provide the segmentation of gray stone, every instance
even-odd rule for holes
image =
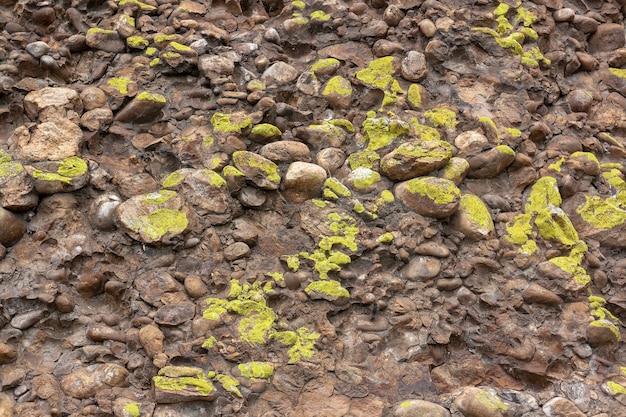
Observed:
[[[401,71],[402,77],[408,81],[414,82],[418,82],[425,78],[428,72],[425,55],[423,53],[415,51],[410,51],[407,55],[402,61],[401,67]]]
[[[284,177],[285,196],[291,201],[296,202],[301,202],[319,195],[327,175],[326,171],[318,165],[310,163],[297,161],[290,164]]]
[[[281,84],[285,84],[289,83],[293,81],[298,77],[299,73],[295,68],[288,64],[282,61],[278,61],[266,69],[262,74],[261,78],[267,85],[275,83]]]

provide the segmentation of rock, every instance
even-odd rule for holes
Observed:
[[[569,22],[573,21],[576,13],[574,9],[568,8],[563,8],[561,9],[555,10],[553,13],[553,17],[555,21],[555,22],[559,23],[564,22]]]
[[[152,324],[148,324],[150,325],[143,326],[139,331],[138,335],[139,341],[146,352],[149,358],[153,359],[159,354],[164,353],[164,344],[163,344],[165,336],[158,326]]]
[[[558,295],[536,283],[532,283],[522,292],[522,296],[525,302],[530,303],[535,303],[549,305],[560,305],[564,302]]]
[[[45,310],[39,309],[36,309],[23,313],[16,314],[10,321],[11,326],[17,329],[25,330],[33,326],[39,322],[46,314]]]
[[[349,80],[340,76],[334,76],[327,81],[322,90],[322,95],[329,103],[333,108],[348,108],[352,100],[352,93],[353,91],[352,86]]]
[[[87,185],[89,181],[90,175],[87,162],[81,158],[76,156],[72,156],[61,161],[50,161],[35,163],[31,166],[27,166],[27,170],[33,178],[33,184],[36,191],[41,195],[50,195],[63,192],[70,192],[75,191]]]
[[[25,127],[19,127],[13,134],[13,138],[19,149],[19,160],[36,161],[44,161],[49,160],[58,161],[77,155],[84,136],[79,126],[67,119],[63,118],[55,118],[39,124],[35,127],[32,133]]]
[[[191,298],[199,298],[203,296],[207,293],[207,287],[199,276],[192,275],[188,275],[184,281],[184,286],[187,293]]]
[[[460,200],[460,192],[453,182],[449,180],[431,177],[422,177],[403,182],[398,184],[395,189],[395,196],[407,206],[419,214],[437,218],[443,218],[448,217],[454,213],[458,207]]]
[[[378,39],[374,44],[372,48],[373,55],[378,58],[393,55],[397,53],[404,52],[405,48],[402,44],[398,42],[394,42],[384,39]]]
[[[252,208],[257,207],[261,207],[267,200],[267,196],[265,191],[259,189],[254,187],[250,187],[246,186],[241,188],[239,192],[238,199],[243,206]]]
[[[126,47],[126,43],[120,36],[117,31],[113,30],[102,29],[97,27],[88,29],[85,40],[87,45],[91,48],[107,52],[116,53],[121,53],[125,51]]]
[[[487,178],[493,178],[499,174],[510,165],[512,164],[515,159],[515,152],[509,147],[505,145],[500,145],[496,147],[481,153],[469,159],[470,169],[468,173],[468,178],[478,178],[482,179]]]
[[[124,387],[128,386],[128,378],[129,372],[123,367],[119,365],[110,363],[92,365],[87,367],[79,368],[62,378],[61,383],[61,388],[65,394],[77,399],[83,399],[93,397],[102,387]]]
[[[585,417],[585,414],[579,410],[574,403],[567,399],[562,397],[555,397],[550,400],[543,405],[542,409],[546,416],[551,417]]]
[[[42,122],[65,118],[67,117],[68,111],[75,112],[79,114],[83,112],[83,103],[78,93],[73,89],[62,87],[47,87],[42,89],[30,92],[24,98],[24,109],[31,120],[39,120]]]
[[[593,104],[593,98],[592,94],[585,90],[575,89],[568,94],[566,99],[571,111],[576,112],[588,112]]]
[[[51,47],[46,43],[42,41],[35,41],[37,42],[32,42],[25,46],[25,50],[34,57],[38,59],[42,57],[43,55],[47,54]]]
[[[134,239],[147,243],[164,243],[180,235],[186,231],[189,225],[188,211],[180,195],[174,191],[162,190],[158,192],[135,196],[117,206],[116,210],[120,226]]]
[[[393,415],[395,417],[450,417],[451,415],[447,409],[438,404],[427,401],[414,399],[415,400],[406,400],[402,402],[394,408]]]
[[[466,177],[470,169],[469,163],[466,159],[457,157],[452,157],[444,167],[439,172],[439,177],[445,179],[452,181],[456,185],[460,185]]]
[[[176,326],[191,320],[195,314],[195,305],[190,302],[178,302],[166,305],[158,309],[154,319],[157,324],[171,326]]]
[[[198,62],[198,67],[205,77],[212,79],[232,75],[235,68],[235,64],[233,60],[219,55],[204,55],[199,57]]]
[[[350,296],[349,291],[341,286],[340,282],[333,280],[328,279],[324,280],[320,280],[310,283],[305,289],[305,293],[313,300],[323,299],[334,303],[338,305],[342,305],[349,302]]]
[[[345,61],[350,61],[358,67],[364,68],[373,58],[371,49],[366,45],[360,42],[346,42],[325,47],[318,51],[318,55],[325,58],[330,57]]]
[[[461,387],[465,386],[476,385],[482,381],[486,374],[486,366],[478,357],[471,355],[467,355],[461,360],[449,361],[432,369],[430,373],[431,378],[436,387],[442,392],[447,393],[451,392]]]
[[[249,255],[250,251],[250,247],[246,243],[242,242],[236,242],[224,248],[224,258],[228,261],[232,261],[243,258]]]
[[[381,173],[393,181],[403,181],[427,174],[446,165],[452,156],[452,146],[444,141],[434,140],[432,141],[417,141],[405,142],[383,157],[380,163]]]
[[[11,212],[0,207],[0,224],[3,226],[0,229],[0,244],[6,246],[10,246],[18,242],[24,234],[26,230],[26,226],[23,220]]]
[[[298,161],[290,164],[284,177],[285,196],[292,202],[301,202],[320,195],[323,184],[327,177],[326,171],[320,166],[311,163]]]
[[[80,98],[85,111],[90,111],[95,109],[100,108],[105,106],[107,101],[105,92],[101,89],[97,87],[93,86],[86,86],[80,94]]]
[[[12,417],[15,415],[14,412],[15,405],[13,399],[7,394],[0,392],[0,417]]]
[[[10,210],[20,211],[29,209],[35,206],[38,201],[38,197],[34,190],[32,179],[28,174],[21,163],[13,161],[11,157],[0,149],[0,206]]]
[[[3,342],[0,342],[0,365],[6,364],[12,362],[16,359],[17,355],[17,353],[15,349],[11,346],[10,345]]]
[[[479,132],[474,130],[473,130],[463,132],[457,136],[454,140],[454,144],[459,150],[459,155],[474,155],[480,152],[489,147],[489,141],[486,136]]]
[[[611,23],[603,23],[598,26],[594,34],[589,39],[588,44],[590,53],[609,52],[624,47],[626,40],[623,27],[621,24]]]
[[[263,123],[254,126],[251,131],[249,137],[250,140],[260,143],[267,143],[276,141],[281,139],[282,132],[277,127],[271,124],[267,123]]]
[[[614,216],[609,219],[599,214],[607,211],[612,213],[617,207],[610,196],[594,196],[589,198],[579,193],[564,201],[562,208],[570,219],[580,238],[585,240],[589,239],[593,239],[599,242],[601,246],[614,247],[626,247],[626,238],[625,234],[626,226],[626,218]]]
[[[99,294],[103,292],[104,286],[106,279],[105,275],[99,270],[94,268],[83,268],[78,280],[77,287],[78,292],[82,295],[86,297],[91,297]]]
[[[116,208],[121,203],[121,199],[117,194],[111,193],[105,193],[95,198],[92,202],[89,209],[88,215],[92,226],[99,230],[107,231],[115,229]]]
[[[440,258],[445,258],[449,256],[451,252],[447,247],[437,243],[433,242],[427,242],[420,245],[415,248],[414,252],[419,255],[425,255],[432,256]]]
[[[81,117],[80,122],[83,127],[90,131],[94,131],[103,130],[104,127],[109,125],[113,120],[113,113],[110,109],[106,108],[98,108],[85,112]]]
[[[454,403],[465,417],[505,417],[509,406],[494,394],[493,392],[473,387],[467,387],[455,398]]]
[[[464,234],[466,238],[475,240],[488,238],[495,233],[494,224],[489,210],[485,203],[477,196],[470,194],[463,194],[460,199],[460,203],[458,208],[451,220],[451,226]]]
[[[287,84],[293,81],[297,78],[299,74],[297,70],[290,65],[282,61],[278,61],[273,64],[264,71],[261,78],[264,82],[269,85],[274,83],[283,84]]]
[[[260,155],[246,151],[235,151],[232,156],[235,167],[244,173],[245,177],[259,188],[267,190],[274,190],[278,189],[281,179],[280,172],[277,165],[268,159]]]
[[[97,342],[113,341],[124,342],[126,341],[126,337],[124,333],[117,329],[101,324],[97,324],[89,327],[86,333],[89,338],[94,341]]]
[[[436,277],[441,272],[441,261],[435,257],[423,256],[414,257],[402,270],[401,274],[403,278],[413,281],[428,281]]]
[[[332,175],[344,164],[345,160],[345,155],[342,149],[336,148],[328,147],[330,148],[325,148],[319,151],[316,156],[316,163],[323,168]]]
[[[408,81],[414,82],[418,82],[425,78],[428,72],[425,55],[423,53],[415,51],[409,51],[406,57],[402,60],[401,67],[401,73],[402,77]]]
[[[308,144],[314,149],[321,149],[329,147],[333,147],[338,148],[342,146],[347,139],[347,135],[345,130],[338,126],[326,122],[322,124],[313,124],[296,130],[296,137],[302,140]]]
[[[189,366],[168,366],[159,370],[158,375],[153,377],[154,393],[156,404],[164,404],[197,401],[212,401],[216,399],[218,393],[209,377],[202,369]]]
[[[295,161],[310,162],[311,160],[310,150],[304,143],[295,141],[283,140],[280,141],[266,144],[259,150],[259,154],[275,163],[291,163]]]
[[[145,123],[159,119],[162,115],[161,111],[167,103],[166,97],[160,94],[144,91],[133,98],[133,100],[116,114],[115,119],[116,121],[124,123]]]

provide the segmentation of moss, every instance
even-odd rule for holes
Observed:
[[[226,165],[222,170],[222,175],[227,176],[237,177],[241,177],[245,176],[245,174],[232,165]]]
[[[72,156],[65,159],[61,161],[57,170],[58,174],[67,177],[74,177],[82,175],[86,173],[88,169],[87,163],[81,158],[76,156]]]
[[[381,243],[387,243],[392,242],[394,238],[392,233],[388,232],[386,232],[377,238],[377,241]]]
[[[271,124],[267,123],[263,123],[254,126],[251,131],[251,134],[254,135],[262,136],[266,138],[278,137],[282,135],[282,133],[279,128]]]
[[[239,381],[231,376],[222,374],[216,376],[217,380],[222,386],[225,390],[230,392],[241,398],[243,397],[238,387],[239,385]]]
[[[494,224],[489,210],[485,204],[478,196],[471,194],[463,194],[460,199],[460,209],[465,212],[470,222],[481,230],[488,232],[494,230]]]
[[[173,41],[169,43],[169,46],[173,48],[178,51],[184,52],[188,52],[192,51],[192,47],[191,49],[189,46],[182,44],[178,42]]]
[[[321,200],[317,199],[312,199],[311,202],[316,206],[322,208],[326,207],[327,203]]]
[[[149,45],[149,41],[140,36],[131,36],[127,38],[126,39],[126,44],[131,47],[139,49],[141,49],[148,46]]]
[[[325,22],[323,21],[328,21],[331,19],[331,15],[328,14],[323,11],[319,10],[313,11],[310,15],[311,20],[315,20]]]
[[[350,82],[346,79],[338,75],[331,78],[327,83],[324,89],[322,95],[327,96],[332,94],[336,94],[342,96],[351,96],[353,91]]]
[[[348,197],[352,196],[351,191],[342,183],[337,179],[333,177],[325,179],[324,186],[333,191],[336,195],[344,197]]]
[[[127,88],[129,84],[133,82],[130,78],[124,77],[115,77],[108,80],[107,84],[117,89],[120,93],[120,94],[124,95],[128,94],[128,90]]]
[[[181,170],[178,170],[171,173],[163,180],[162,184],[164,188],[170,188],[175,186],[179,184],[185,177]]]
[[[159,190],[161,191],[151,193],[144,195],[143,199],[145,203],[159,205],[164,203],[172,198],[178,194],[174,191],[168,190]]]
[[[409,192],[427,197],[437,204],[447,204],[452,203],[455,199],[460,198],[460,191],[452,181],[430,177],[414,178],[407,182],[407,188]]]
[[[324,59],[320,59],[313,64],[311,68],[311,72],[315,73],[318,71],[331,67],[339,67],[341,63],[340,62],[340,61],[334,58],[322,58]]]
[[[348,290],[341,286],[340,282],[333,280],[321,280],[310,283],[305,289],[306,294],[315,293],[319,293],[328,295],[332,297],[342,297],[349,298],[350,294]]]
[[[140,413],[140,409],[141,403],[128,403],[124,405],[124,409],[126,413],[132,417],[140,417],[141,411]]]
[[[157,93],[152,93],[145,91],[137,95],[136,99],[140,101],[151,101],[159,103],[165,103],[167,102],[166,98],[162,95]]]
[[[137,217],[131,227],[135,231],[144,233],[148,238],[155,240],[159,239],[168,233],[179,233],[185,230],[188,225],[188,220],[186,215],[182,212],[178,210],[161,208],[147,215]]]
[[[268,362],[256,361],[251,361],[253,362],[242,363],[237,366],[242,376],[247,378],[268,379],[273,375],[275,367],[272,363]]]
[[[67,184],[71,184],[72,178],[63,176],[56,173],[47,173],[37,169],[32,172],[32,177],[36,179],[40,179],[46,181],[59,181]]]
[[[613,395],[626,395],[626,387],[620,384],[613,381],[609,381],[606,383],[607,387]]]
[[[148,11],[152,11],[157,9],[155,6],[149,5],[138,0],[120,0],[119,2],[119,6],[122,6],[126,4],[137,4],[141,10]]]
[[[244,129],[252,127],[252,120],[248,117],[237,117],[236,120],[232,120],[234,115],[215,112],[211,118],[211,123],[215,131],[223,132],[228,133],[240,133]]]
[[[480,391],[476,397],[479,403],[490,409],[502,410],[505,411],[509,408],[498,398],[489,392],[487,391]]]
[[[161,389],[171,391],[179,391],[191,388],[198,392],[200,395],[207,396],[213,393],[214,387],[210,380],[193,377],[181,377],[175,378],[163,376],[154,376],[153,381],[155,386]]]
[[[365,167],[360,167],[351,172],[350,176],[353,180],[354,187],[360,189],[367,189],[381,180],[381,175],[377,172]]]
[[[212,349],[215,344],[217,341],[217,339],[213,336],[208,337],[210,338],[204,339],[206,340],[202,343],[201,347],[208,350],[208,349]]]
[[[418,84],[411,84],[408,89],[407,94],[407,99],[411,105],[415,107],[419,107],[421,103],[421,98],[420,89]]]
[[[306,8],[306,3],[303,1],[299,0],[295,0],[291,2],[292,7],[296,9],[303,10]]]
[[[218,187],[222,187],[226,185],[227,185],[227,183],[225,179],[216,172],[212,170],[206,169],[204,169],[203,172],[209,179],[210,183],[211,186]]]
[[[267,160],[262,160],[251,157],[245,160],[245,151],[237,151],[232,154],[233,160],[238,165],[243,165],[247,164],[251,167],[259,168],[262,172],[266,174],[268,180],[277,184],[281,182],[281,178],[278,172],[278,166],[271,161]]]

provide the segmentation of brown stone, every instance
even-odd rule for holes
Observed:
[[[596,31],[589,39],[589,50],[591,53],[608,52],[624,47],[626,40],[624,32],[624,28],[621,24],[611,23],[605,23],[598,26]]]

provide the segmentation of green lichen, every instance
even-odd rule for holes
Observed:
[[[164,188],[169,188],[173,187],[177,185],[182,181],[184,180],[185,176],[181,170],[178,170],[171,173],[163,180],[162,184]]]
[[[152,93],[145,91],[136,96],[136,100],[143,101],[151,101],[159,103],[166,103],[167,99],[163,95],[156,93]]]
[[[331,78],[327,83],[322,93],[324,96],[328,96],[332,94],[336,94],[342,96],[351,96],[353,91],[350,82],[346,79],[338,75]]]
[[[560,157],[558,161],[549,165],[548,168],[548,169],[553,170],[559,172],[561,171],[563,163],[566,161],[565,157]]]
[[[177,193],[173,191],[169,190],[160,190],[160,191],[147,194],[143,196],[143,201],[149,204],[159,205],[164,203],[177,195]]]
[[[469,163],[466,159],[457,157],[452,157],[444,167],[440,173],[440,177],[446,179],[453,181],[455,184],[459,184],[461,179],[466,175],[470,167]]]
[[[302,16],[295,13],[294,12],[294,17],[290,19],[289,20],[296,24],[303,26],[308,24],[309,22],[309,20],[305,17]]]
[[[500,410],[506,411],[508,408],[501,400],[492,394],[486,391],[481,391],[476,396],[479,403],[491,409]]]
[[[250,91],[263,91],[267,88],[265,84],[262,80],[257,79],[253,79],[246,84],[246,88]]]
[[[131,47],[139,49],[146,47],[149,45],[149,41],[140,36],[131,36],[127,38],[126,39],[126,44]]]
[[[569,274],[573,276],[574,280],[581,285],[586,286],[592,281],[586,270],[581,265],[584,254],[587,250],[587,245],[581,241],[572,249],[569,256],[562,256],[553,258],[548,261],[550,262]]]
[[[460,199],[459,209],[466,213],[468,220],[480,230],[487,233],[494,230],[493,220],[489,211],[489,210],[485,204],[478,196],[471,194],[463,194]]]
[[[8,162],[0,163],[0,177],[11,176],[16,175],[24,171],[24,169],[23,165],[17,162],[10,161],[12,162]]]
[[[626,223],[626,204],[624,204],[624,191],[620,191],[616,196],[611,196],[607,198],[602,198],[598,196],[585,196],[585,203],[576,209],[577,213],[581,216],[583,220],[597,228],[604,229],[610,229]]]
[[[141,232],[151,239],[158,240],[168,233],[179,233],[184,231],[188,225],[188,220],[186,214],[178,210],[161,208],[149,214],[135,218],[130,228],[137,232]]]
[[[317,10],[313,12],[310,15],[311,20],[325,22],[323,21],[328,21],[331,19],[331,15],[328,14],[321,10]]]
[[[616,382],[612,381],[609,381],[606,383],[607,387],[613,395],[626,395],[626,387]]]
[[[245,174],[232,165],[226,165],[222,170],[222,175],[225,176],[237,177],[241,177],[245,176]]]
[[[391,120],[387,118],[375,118],[369,117],[364,120],[362,125],[364,133],[363,141],[367,141],[367,149],[371,151],[375,151],[390,145],[393,143],[396,138],[410,133],[410,125],[402,120]]]
[[[12,161],[12,157],[7,153],[1,149],[0,150],[0,164],[3,164]]]
[[[361,202],[357,201],[356,201],[353,206],[353,209],[356,213],[360,214],[366,211],[365,207],[364,206]]]
[[[497,126],[493,120],[490,118],[485,116],[480,118],[479,119],[479,123],[481,123],[486,134],[491,135],[497,139],[498,141],[499,139],[499,132]],[[486,131],[489,130],[489,132]]]
[[[425,141],[434,140],[440,140],[441,137],[437,129],[432,127],[420,124],[416,117],[410,118],[410,125],[413,129],[414,135]]]
[[[211,118],[211,123],[215,131],[227,133],[240,133],[244,129],[252,127],[252,120],[248,117],[240,117],[242,116],[235,117],[231,114],[227,114],[216,112]]]
[[[450,130],[454,129],[458,123],[456,119],[456,113],[451,110],[442,108],[438,108],[436,109],[431,109],[424,113],[424,117],[430,120],[432,124],[436,127],[444,127]]]
[[[160,58],[155,58],[150,61],[149,65],[151,68],[155,67],[160,64]]]
[[[407,94],[407,99],[411,105],[415,107],[419,107],[421,103],[421,99],[420,88],[418,84],[411,84],[408,89]]]
[[[312,199],[311,202],[316,206],[322,208],[326,207],[327,203],[322,200],[316,199]]]
[[[506,14],[510,10],[510,6],[508,4],[504,3],[500,3],[493,12],[494,15],[498,16],[502,16]]]
[[[349,120],[345,119],[332,119],[328,121],[328,123],[334,126],[338,126],[343,128],[350,133],[355,133],[355,129],[354,126]]]
[[[127,88],[129,84],[133,82],[130,78],[124,77],[115,77],[108,80],[107,84],[117,89],[120,93],[120,94],[124,95],[128,94],[128,90]]]
[[[367,85],[382,90],[384,93],[382,107],[395,103],[399,99],[398,94],[404,94],[404,90],[400,86],[398,82],[393,76],[395,72],[394,63],[394,57],[389,56],[375,59],[370,62],[367,68],[356,72],[355,77]]]
[[[358,189],[367,189],[375,184],[381,180],[381,175],[377,172],[365,167],[359,167],[353,170],[350,176],[353,180],[354,187]]]
[[[243,396],[238,388],[239,384],[239,381],[231,376],[222,374],[219,374],[215,377],[225,390],[230,392],[241,398],[244,397]]]
[[[366,149],[361,151],[355,152],[348,156],[348,161],[351,169],[354,170],[361,168],[365,168],[369,169],[373,168],[373,163],[381,159],[377,152],[369,149]]]
[[[216,336],[210,336],[209,338],[205,339],[206,340],[202,343],[201,347],[208,350],[208,349],[212,349],[215,344],[217,341],[218,340],[214,337]]]
[[[248,378],[265,379],[269,379],[273,375],[275,367],[271,362],[253,361],[252,362],[242,363],[237,366],[242,376]]]
[[[171,40],[176,39],[177,36],[174,34],[156,34],[153,39],[154,39],[155,42],[160,43],[166,42]]]
[[[306,8],[306,3],[303,1],[299,0],[295,0],[291,2],[292,7],[296,9],[303,10]]]
[[[513,26],[505,16],[499,16],[496,18],[497,26],[497,31],[499,34],[503,34],[513,29]]]
[[[514,156],[516,155],[514,150],[508,146],[506,145],[500,145],[495,148],[500,154],[511,155],[509,156]]]
[[[181,57],[182,56],[180,53],[172,51],[168,51],[161,54],[161,58],[168,60],[176,60],[176,59]]]
[[[298,270],[300,266],[300,259],[298,254],[288,256],[286,261],[288,268],[294,272],[298,271]]]
[[[256,124],[252,129],[250,134],[260,136],[267,138],[280,137],[282,133],[279,128],[271,124],[268,123]]]
[[[114,30],[108,30],[95,27],[88,29],[87,34],[90,35],[102,34],[113,35],[117,35],[117,32]]]
[[[386,232],[377,238],[377,241],[381,243],[387,243],[392,242],[394,238],[392,233],[388,232]]]
[[[40,179],[46,181],[59,181],[67,184],[71,184],[72,178],[63,176],[56,173],[47,173],[37,169],[32,172],[32,177],[36,179]]]
[[[313,64],[311,68],[311,72],[315,73],[321,70],[323,70],[332,67],[337,68],[341,65],[340,61],[334,58],[322,58],[324,59],[320,59]]]
[[[609,72],[614,75],[622,78],[626,78],[626,69],[609,67]]]
[[[191,49],[189,46],[182,44],[178,42],[173,41],[169,43],[169,46],[177,50],[178,51],[184,52],[188,52],[192,51],[192,47]]]
[[[570,157],[573,158],[585,159],[591,162],[599,168],[600,168],[600,164],[597,158],[593,153],[589,152],[585,152],[579,151],[580,152],[576,152],[572,153]]]
[[[132,417],[140,417],[141,411],[140,413],[140,409],[141,403],[128,403],[124,405],[124,409],[126,413],[130,415]]]
[[[88,166],[86,162],[81,158],[76,156],[72,156],[65,159],[61,161],[57,170],[57,174],[67,177],[74,177],[82,175],[87,172]]]
[[[312,294],[319,293],[328,295],[332,297],[342,297],[349,298],[350,294],[348,290],[341,286],[340,282],[333,280],[320,280],[312,282],[304,289],[307,294],[314,293]]]
[[[609,320],[603,319],[605,320],[595,320],[590,323],[590,326],[597,327],[606,328],[610,330],[614,335],[617,341],[621,341],[621,336],[619,328],[614,323]]]
[[[238,328],[242,340],[252,343],[261,344],[265,344],[272,335],[274,325],[278,318],[275,312],[266,304],[265,293],[271,289],[262,287],[260,282],[256,282],[251,285],[246,282],[243,286],[234,280],[231,283],[231,291],[229,295],[231,299],[226,306],[227,310],[242,316]]]
[[[222,315],[227,313],[228,301],[222,299],[216,298],[207,298],[205,301],[207,308],[203,312],[203,317],[208,320],[215,321],[221,320]]]
[[[407,400],[408,401],[402,401],[404,402],[400,403],[400,408],[407,408],[411,407],[413,403],[411,401]]]
[[[120,0],[119,2],[119,6],[122,6],[126,4],[134,4],[138,5],[141,10],[148,11],[152,11],[157,9],[155,6],[149,5],[138,0]]]
[[[410,180],[406,183],[408,191],[413,194],[418,194],[427,197],[435,203],[440,205],[452,203],[454,201],[460,198],[460,191],[453,182],[448,180],[430,177],[422,177]]]
[[[278,332],[275,336],[275,340],[286,346],[291,346],[288,350],[289,359],[288,364],[293,364],[298,362],[303,358],[311,358],[314,354],[314,344],[320,336],[320,334],[309,330],[308,328],[300,327],[296,331]]]
[[[351,191],[342,183],[336,178],[330,177],[324,181],[324,186],[332,191],[338,196],[347,197],[353,196],[352,195]]]
[[[172,391],[179,391],[187,389],[193,389],[201,395],[206,396],[210,395],[215,389],[211,381],[207,379],[194,377],[179,377],[175,378],[164,376],[154,376],[153,381],[155,386],[163,390]]]
[[[245,158],[245,151],[237,151],[232,154],[233,160],[238,165],[244,165],[246,164],[251,167],[259,168],[266,175],[268,180],[279,185],[281,178],[278,172],[278,166],[271,161],[267,160],[262,160],[251,157],[246,161]]]
[[[522,23],[525,27],[529,27],[538,19],[537,15],[528,10],[521,6],[517,7],[517,13],[515,17],[515,24]]]
[[[522,136],[522,131],[516,128],[511,128],[505,127],[504,129],[507,133],[513,137],[517,138]]]
[[[381,192],[381,196],[378,202],[379,204],[386,203],[391,203],[395,200],[394,196],[392,192],[388,190],[384,190]]]
[[[537,41],[538,39],[538,34],[534,29],[527,27],[521,28],[521,32],[525,37],[525,38],[529,39],[533,41]]]
[[[217,187],[221,187],[227,185],[227,183],[225,179],[216,172],[212,170],[206,169],[204,169],[203,172],[209,179],[209,182],[211,186]]]
[[[153,56],[158,51],[157,48],[153,47],[148,47],[147,49],[146,47],[145,54],[148,56]]]
[[[395,149],[394,153],[400,156],[418,158],[424,162],[436,162],[447,161],[452,157],[453,151],[452,145],[444,141],[439,140],[433,141],[428,141],[426,140],[417,142],[415,141],[403,143]],[[381,168],[383,167],[390,168],[398,164],[402,163],[402,159],[390,159],[381,164]]]

